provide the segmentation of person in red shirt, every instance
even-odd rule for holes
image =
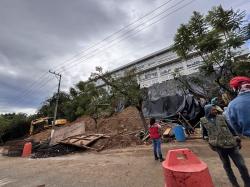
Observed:
[[[155,118],[151,118],[150,120],[149,133],[151,140],[152,138],[153,145],[153,149],[155,160],[161,159],[160,160],[161,162],[164,161],[163,156],[162,158],[161,145],[161,137],[160,130],[161,126],[157,123],[156,124]]]

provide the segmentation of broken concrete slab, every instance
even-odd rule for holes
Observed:
[[[57,128],[53,130],[50,142],[50,146],[58,144],[61,141],[69,137],[76,136],[74,135],[84,134],[85,132],[85,125],[83,121],[77,123],[66,125],[68,126],[62,126],[64,127]]]

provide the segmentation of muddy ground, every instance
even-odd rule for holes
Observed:
[[[41,159],[13,158],[0,156],[0,186],[11,187],[35,187],[40,185],[48,187],[93,187],[97,186],[108,187],[143,187],[159,187],[164,186],[163,174],[160,162],[154,161],[152,155],[151,145],[145,145],[141,146],[133,147],[123,149],[107,150],[99,153],[89,152],[77,153],[65,156],[51,158]],[[220,161],[215,153],[209,149],[206,143],[201,140],[190,140],[185,143],[169,143],[163,145],[163,152],[165,153],[170,149],[180,147],[187,147],[194,151],[200,158],[208,164],[215,186],[222,187],[229,187],[230,185],[223,169]],[[249,152],[250,141],[244,140],[243,145],[242,153],[244,156],[248,167],[250,170],[250,150]],[[238,171],[234,168],[236,174],[241,183],[241,180]]]

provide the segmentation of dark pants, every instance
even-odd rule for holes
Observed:
[[[155,159],[159,159],[158,158],[162,159],[161,144],[161,140],[159,137],[158,139],[154,139],[152,140],[153,142],[153,147]]]
[[[206,128],[202,127],[202,136],[204,140],[206,135],[207,136],[208,136],[208,132],[207,132]]]
[[[246,166],[243,158],[241,154],[240,153],[238,148],[231,148],[229,149],[217,148],[217,151],[223,164],[223,166],[226,172],[229,179],[233,186],[235,186],[239,187],[239,185],[231,167],[231,165],[229,157],[230,157],[238,169],[244,182],[245,187],[250,187],[250,178],[247,167]]]

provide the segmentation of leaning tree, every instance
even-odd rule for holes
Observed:
[[[215,83],[221,88],[230,93],[232,93],[228,86],[228,82],[231,77],[238,75],[249,75],[250,65],[249,59],[246,55],[242,55],[241,47],[250,37],[250,26],[249,22],[245,21],[245,13],[240,11],[234,11],[233,9],[225,10],[222,6],[218,6],[209,11],[207,16],[195,11],[187,24],[181,24],[176,33],[174,40],[174,48],[177,53],[177,55],[184,59],[187,59],[191,53],[195,53],[201,57],[204,63],[200,68],[200,72],[204,75],[203,80],[206,76],[210,76],[214,77]]]

